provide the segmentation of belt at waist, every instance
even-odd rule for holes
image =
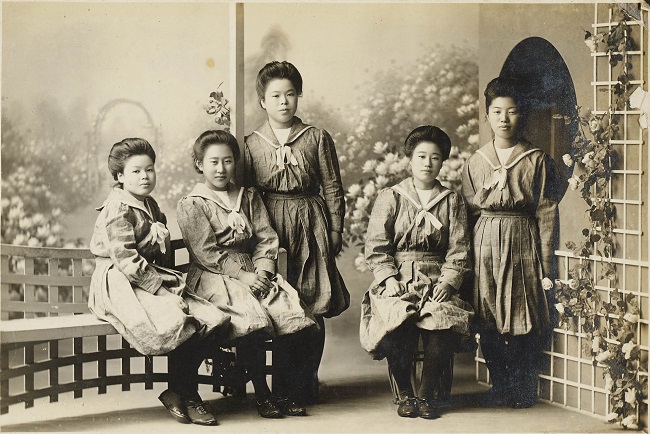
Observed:
[[[436,261],[440,262],[444,261],[445,257],[444,255],[427,252],[412,252],[407,251],[403,252],[395,252],[394,258],[396,262],[415,261]]]
[[[277,200],[287,200],[307,198],[319,196],[317,194],[311,193],[298,192],[294,193],[287,193],[267,192],[263,192],[262,195],[265,198]]]
[[[523,211],[494,211],[482,210],[479,217],[496,217],[517,218],[534,218],[533,214]]]

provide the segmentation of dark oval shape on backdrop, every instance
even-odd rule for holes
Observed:
[[[568,152],[578,130],[577,121],[565,125],[564,116],[575,119],[577,102],[574,84],[569,69],[557,49],[548,41],[539,37],[530,37],[519,42],[510,52],[501,69],[500,76],[516,78],[523,83],[530,106],[528,120],[524,132],[527,139],[553,157],[566,182],[572,173],[572,168],[568,168],[562,161],[562,156]],[[563,196],[569,184],[564,181],[558,188],[559,197]]]

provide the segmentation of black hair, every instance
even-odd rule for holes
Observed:
[[[500,97],[509,97],[513,99],[519,111],[523,115],[525,115],[527,111],[527,100],[525,93],[519,80],[511,77],[497,77],[489,82],[484,92],[486,108],[486,113],[488,112],[493,100]]]
[[[259,104],[264,98],[264,96],[269,83],[275,79],[288,79],[294,86],[298,95],[301,96],[303,91],[303,82],[301,74],[294,65],[286,61],[274,61],[267,63],[259,72],[256,81],[256,90]]]
[[[220,130],[209,130],[202,133],[196,140],[193,146],[192,158],[193,156],[195,170],[199,173],[203,173],[197,166],[197,162],[202,162],[207,148],[213,145],[223,144],[228,146],[232,151],[235,161],[239,160],[241,153],[237,140],[233,135],[226,131]]]
[[[126,138],[121,141],[113,145],[108,156],[108,169],[116,182],[118,179],[118,174],[123,174],[126,162],[127,159],[133,156],[140,155],[148,155],[154,164],[156,160],[156,155],[154,150],[147,140],[139,138]],[[117,184],[121,187],[121,182]]]
[[[433,142],[441,149],[443,161],[449,158],[451,147],[451,141],[448,135],[441,129],[435,126],[429,125],[420,126],[411,131],[405,140],[404,145],[404,152],[406,156],[410,158],[417,145],[422,142]]]

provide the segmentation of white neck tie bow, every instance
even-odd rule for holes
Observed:
[[[152,239],[152,243],[158,243],[160,247],[160,251],[164,254],[166,253],[165,241],[169,235],[169,232],[165,225],[160,222],[153,223],[150,231],[150,235]]]
[[[291,147],[290,147],[285,144],[276,149],[276,164],[281,170],[285,169],[285,165],[290,164],[296,166],[298,165],[298,161],[292,153]]]

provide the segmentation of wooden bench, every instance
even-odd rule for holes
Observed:
[[[94,256],[87,249],[36,248],[1,244],[0,248],[1,264],[0,381],[0,414],[6,414],[10,405],[24,402],[26,408],[33,407],[35,399],[49,397],[49,402],[57,402],[60,394],[73,391],[75,398],[81,398],[84,389],[97,388],[100,394],[107,393],[107,386],[120,384],[123,391],[128,391],[133,383],[144,383],[145,389],[153,389],[153,382],[167,382],[166,356],[144,356],[132,348],[111,325],[96,318],[87,308],[87,294],[94,265]],[[212,385],[214,391],[244,397],[247,379],[236,358],[236,348],[214,348],[206,350],[205,358],[211,360],[211,375],[199,375],[199,383]],[[172,240],[175,259],[175,269],[186,273],[188,267],[186,251],[182,240]],[[281,250],[277,268],[282,275],[286,273],[286,252]],[[267,364],[267,375],[272,374],[272,366]],[[265,350],[270,351],[272,343],[268,340]]]

